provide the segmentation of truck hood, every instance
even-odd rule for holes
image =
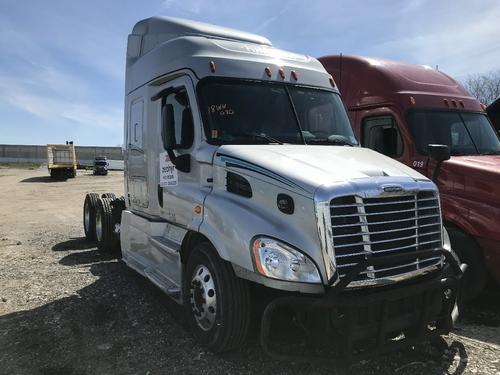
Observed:
[[[246,171],[262,175],[311,194],[320,186],[333,184],[350,180],[374,177],[407,177],[413,180],[429,180],[424,176],[399,162],[367,148],[342,146],[280,145],[223,145],[217,150],[215,163],[242,170],[242,174]]]
[[[479,171],[490,172],[500,175],[500,155],[473,155],[471,156],[454,156],[448,161],[445,163],[457,164],[462,167],[474,169]]]

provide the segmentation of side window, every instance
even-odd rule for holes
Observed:
[[[129,144],[138,148],[141,149],[143,148],[142,136],[143,132],[143,113],[144,103],[142,99],[141,99],[134,102],[131,106],[130,112],[129,135]]]
[[[362,146],[369,148],[393,158],[401,156],[403,152],[403,142],[398,128],[392,116],[383,116],[369,117],[363,120],[361,137],[362,139]]]
[[[187,149],[191,147],[193,143],[194,133],[194,127],[192,114],[187,91],[183,88],[167,95],[164,99],[163,105],[169,105],[173,113],[173,119],[175,128],[176,148],[181,149]]]

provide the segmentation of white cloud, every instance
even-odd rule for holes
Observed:
[[[121,108],[113,108],[90,105],[57,95],[50,96],[46,93],[38,93],[30,88],[30,83],[26,84],[27,81],[4,77],[0,77],[0,102],[4,102],[8,105],[32,114],[46,120],[50,120],[56,123],[65,123],[69,120],[91,128],[121,129],[123,118],[123,113]]]

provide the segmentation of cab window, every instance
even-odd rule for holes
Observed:
[[[394,158],[400,157],[403,152],[403,142],[398,128],[393,117],[389,115],[379,116],[369,117],[363,120],[362,131],[362,146],[372,149],[385,155]]]
[[[177,147],[175,148],[183,149],[187,149],[191,147],[193,143],[193,136],[194,130],[193,119],[187,91],[184,89],[180,89],[167,95],[164,99],[164,105],[169,106],[173,113],[173,119],[175,127],[175,135]]]

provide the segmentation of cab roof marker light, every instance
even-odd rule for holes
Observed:
[[[214,61],[210,61],[209,63],[210,69],[212,73],[215,73],[216,69],[216,65]]]
[[[461,99],[459,102],[459,104],[461,108],[465,108],[464,103]]]
[[[457,104],[456,100],[452,99],[451,101],[454,108],[457,108]]]
[[[266,73],[268,77],[271,77],[272,73],[270,67],[266,67],[265,69],[265,73]]]
[[[487,107],[484,103],[483,103],[481,101],[480,106],[483,111],[485,111]]]
[[[291,72],[291,76],[296,82],[298,79],[298,75],[296,71],[294,70],[292,70]]]
[[[333,77],[331,75],[329,78],[329,81],[332,87],[336,87],[336,84]]]
[[[447,108],[448,106],[449,108],[449,103],[447,99],[443,99],[443,101]]]
[[[411,104],[414,105],[416,104],[416,101],[414,97],[412,96],[410,96],[409,99]]]
[[[281,78],[284,79],[285,77],[285,73],[283,68],[280,68],[278,71]]]

